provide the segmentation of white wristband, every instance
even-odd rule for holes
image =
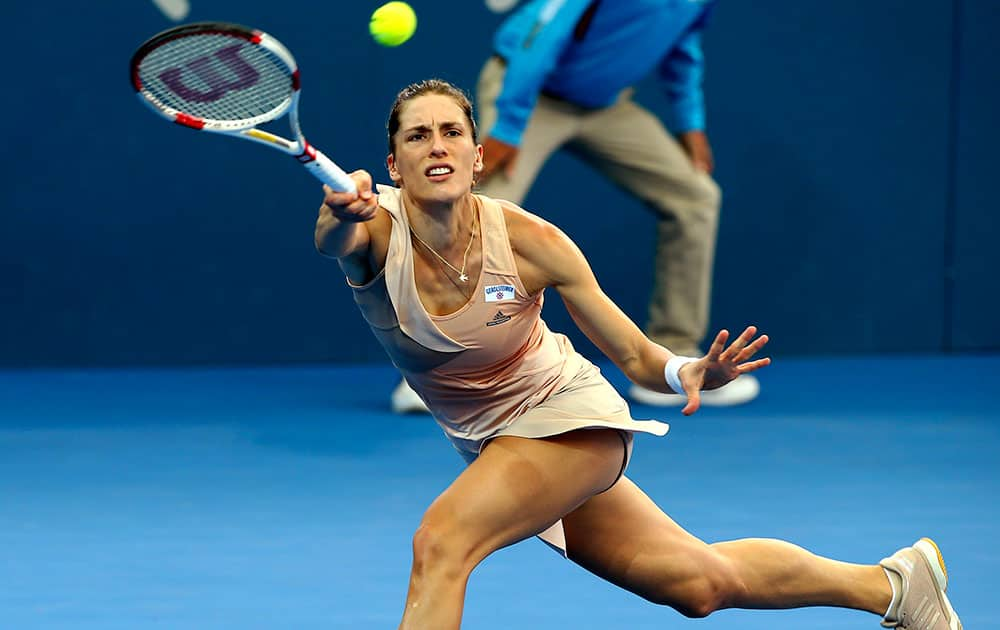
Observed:
[[[679,374],[680,368],[689,363],[699,360],[699,358],[682,356],[674,356],[665,363],[664,374],[666,382],[673,391],[678,394],[684,395],[685,391],[681,383]]]

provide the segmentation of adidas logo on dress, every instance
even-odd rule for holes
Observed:
[[[494,316],[492,320],[486,323],[486,326],[489,327],[494,326],[505,323],[511,319],[511,316],[506,315],[501,312],[503,311],[497,311],[496,315]]]

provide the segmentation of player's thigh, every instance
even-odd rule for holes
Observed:
[[[543,531],[589,498],[611,486],[620,473],[625,452],[621,437],[615,430],[576,430],[560,436],[538,439],[500,437],[490,442],[479,456],[428,508],[422,524],[465,554],[475,563],[493,551]]]
[[[610,491],[595,496],[563,518],[568,554],[570,559],[602,578],[654,602],[672,605],[682,605],[693,589],[702,587],[707,578],[724,581],[729,573],[727,562],[708,545],[685,530],[666,514],[639,488],[624,476]]]

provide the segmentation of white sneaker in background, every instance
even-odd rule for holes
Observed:
[[[404,378],[397,386],[392,393],[391,398],[391,407],[393,412],[401,414],[406,413],[429,413],[429,410],[424,402],[407,383]]]
[[[750,374],[743,374],[721,388],[701,392],[701,401],[704,406],[732,406],[744,404],[753,400],[759,395],[760,387],[758,379]]]
[[[733,406],[750,402],[758,396],[760,389],[759,381],[752,375],[745,373],[721,388],[701,392],[701,401],[704,406]],[[686,403],[686,396],[679,394],[667,394],[658,392],[633,384],[628,392],[631,399],[639,403],[654,406],[680,406]]]
[[[681,406],[686,403],[686,396],[672,393],[662,393],[642,387],[636,384],[632,384],[628,393],[630,398],[635,402],[646,405],[666,407]]]

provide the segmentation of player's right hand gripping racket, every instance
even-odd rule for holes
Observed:
[[[141,100],[167,119],[190,128],[240,137],[262,143],[294,156],[318,179],[341,192],[353,192],[357,189],[349,176],[321,152],[307,142],[301,131],[298,118],[300,75],[292,54],[277,40],[263,32],[228,23],[193,23],[176,27],[155,35],[140,46],[131,59],[131,81]],[[278,136],[256,127],[288,114],[294,141]]]

